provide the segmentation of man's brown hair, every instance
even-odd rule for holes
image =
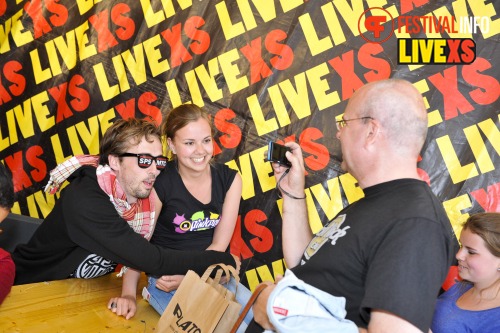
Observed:
[[[122,119],[116,120],[104,135],[100,143],[100,155],[99,164],[109,164],[108,159],[109,155],[119,155],[125,153],[132,145],[138,145],[144,137],[148,142],[152,142],[154,138],[156,138],[161,141],[161,136],[159,128],[155,123],[145,119],[130,118],[126,120]]]

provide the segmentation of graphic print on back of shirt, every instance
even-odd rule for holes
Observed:
[[[70,277],[87,279],[94,278],[108,274],[115,270],[117,264],[98,255],[94,254],[89,254],[80,264],[70,276]]]
[[[347,215],[343,214],[338,216],[323,227],[313,238],[306,249],[304,256],[307,260],[311,258],[328,240],[331,240],[331,245],[335,245],[337,239],[346,235],[346,231],[351,227],[346,226],[342,229],[340,228],[344,222]],[[304,265],[304,262],[300,263]]]
[[[175,230],[178,233],[182,233],[199,231],[211,229],[215,228],[218,224],[220,220],[219,214],[214,213],[210,213],[210,217],[206,217],[204,211],[198,211],[192,215],[190,219],[185,217],[185,214],[180,215],[176,212],[176,216],[173,221],[173,224],[176,225]]]

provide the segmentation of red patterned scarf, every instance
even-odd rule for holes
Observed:
[[[154,217],[155,211],[154,207],[155,197],[154,191],[151,192],[148,198],[139,199],[131,205],[127,201],[126,195],[116,178],[114,171],[107,165],[98,165],[99,157],[94,155],[79,155],[71,158],[60,164],[50,172],[50,178],[48,183],[45,188],[45,192],[53,194],[57,192],[61,184],[76,170],[82,166],[87,165],[96,167],[96,173],[98,182],[100,187],[109,197],[116,210],[121,217],[127,221],[130,226],[135,232],[140,234],[145,238],[149,240],[154,229]]]

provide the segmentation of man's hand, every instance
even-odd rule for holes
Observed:
[[[136,303],[136,299],[134,296],[126,295],[127,296],[115,297],[110,299],[108,303],[108,308],[113,312],[119,316],[124,316],[127,320],[131,318],[135,315],[137,308]]]
[[[267,313],[267,304],[269,297],[271,293],[274,289],[276,285],[271,282],[263,282],[260,284],[266,284],[267,286],[259,295],[255,301],[252,308],[254,316],[254,320],[261,326],[265,329],[274,330],[273,326],[269,320]]]
[[[287,142],[285,145],[291,150],[285,153],[292,166],[289,170],[277,163],[272,164],[278,189],[281,191],[283,199],[282,214],[282,247],[285,263],[288,268],[292,268],[298,265],[307,246],[313,237],[311,228],[308,219],[307,204],[305,188],[305,172],[304,161],[299,144],[292,142]]]
[[[300,145],[294,142],[288,142],[284,144],[292,151],[286,152],[286,156],[292,165],[287,175],[281,180],[280,185],[283,190],[297,197],[304,197],[305,175],[305,171],[304,162]],[[273,169],[277,184],[285,172],[288,168],[283,166],[278,163],[272,163]]]
[[[156,284],[156,288],[168,292],[178,289],[184,277],[184,275],[165,275],[159,278],[158,277]]]

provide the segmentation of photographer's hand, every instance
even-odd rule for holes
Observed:
[[[285,155],[292,165],[288,172],[286,167],[281,166],[277,163],[273,163],[273,167],[277,181],[281,179],[280,186],[283,194],[283,205],[282,216],[283,220],[282,233],[282,247],[285,261],[288,268],[292,268],[299,264],[304,251],[312,238],[312,232],[309,225],[308,219],[305,190],[305,171],[304,162],[300,146],[295,141],[284,144],[292,150]]]
[[[279,184],[279,189],[282,193],[281,194],[294,199],[305,199],[304,191],[305,179],[305,171],[301,148],[296,142],[289,142],[285,144],[292,151],[286,152],[286,156],[292,165],[291,169],[278,163],[272,163],[272,165],[277,184]]]

